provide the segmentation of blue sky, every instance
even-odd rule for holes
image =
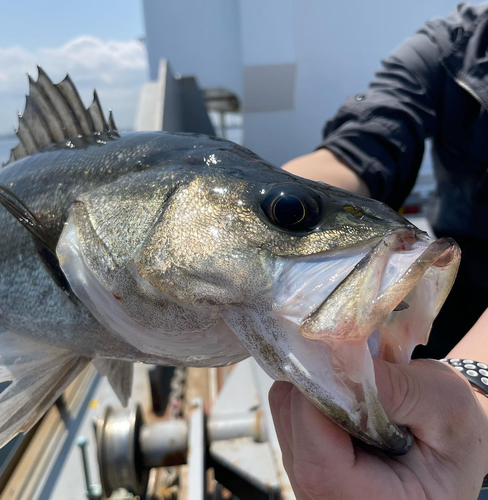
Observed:
[[[113,108],[117,124],[122,128],[130,128],[133,122],[140,87],[147,77],[147,65],[145,47],[138,39],[144,35],[144,27],[141,0],[97,1],[93,0],[73,1],[51,0],[14,0],[1,3],[0,10],[2,25],[0,32],[0,134],[10,133],[16,124],[16,111],[22,111],[27,87],[26,71],[36,76],[36,64],[41,64],[54,81],[60,81],[68,71],[88,105],[94,86],[98,89],[104,109]]]
[[[102,38],[119,40],[136,39],[144,34],[141,0],[120,0],[116,1],[96,0],[71,1],[55,0],[13,0],[3,2],[0,8],[2,23],[2,27],[0,31],[0,46],[5,47],[13,45],[20,45],[29,49],[36,48],[41,44],[52,46],[60,45],[68,40],[80,35],[89,34]]]

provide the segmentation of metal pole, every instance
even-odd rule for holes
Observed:
[[[179,465],[186,462],[186,452],[188,444],[188,425],[186,421],[182,419],[175,419],[173,420],[156,422],[149,424],[142,424],[139,436],[139,440],[143,463],[145,468],[159,467],[164,466]]]
[[[222,111],[220,113],[220,122],[221,134],[223,139],[226,139],[226,135],[225,118],[225,113],[226,112]]]
[[[190,411],[189,426],[188,456],[187,458],[189,478],[188,500],[204,500],[206,492],[205,483],[205,451],[206,453],[205,442],[204,413],[203,402],[201,398],[196,398],[191,401]]]
[[[86,486],[87,493],[90,491],[91,481],[86,452],[86,446],[88,443],[87,437],[81,436],[77,439],[77,444],[81,451]]]
[[[81,450],[83,465],[84,472],[86,485],[86,496],[88,500],[100,500],[102,496],[102,490],[101,485],[95,484],[91,484],[91,480],[87,455],[86,448],[88,441],[84,436],[80,436],[77,441],[78,446]]]

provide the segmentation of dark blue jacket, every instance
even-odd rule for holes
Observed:
[[[412,189],[423,157],[425,140],[432,137],[434,168],[438,186],[428,217],[437,235],[449,235],[461,241],[479,242],[488,247],[488,2],[477,5],[460,5],[449,17],[431,21],[397,48],[392,55],[385,60],[366,93],[350,97],[325,127],[322,146],[330,149],[364,179],[374,197],[398,209]]]

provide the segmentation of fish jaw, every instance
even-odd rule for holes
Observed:
[[[379,357],[390,362],[408,363],[415,344],[426,344],[431,326],[455,279],[460,257],[459,247],[451,240],[443,239],[434,241],[425,234],[409,228],[392,232],[381,238],[358,247],[340,252],[286,260],[277,263],[274,288],[275,304],[271,315],[243,309],[226,313],[224,319],[267,372],[275,379],[291,382],[324,413],[354,436],[392,454],[406,454],[412,443],[411,432],[389,420],[378,398],[372,357]],[[403,300],[409,308],[393,311]]]
[[[422,233],[418,236],[413,230],[401,230],[388,234],[356,265],[354,269],[324,301],[317,310],[302,322],[301,331],[305,337],[315,339],[358,339],[369,335],[383,324],[398,304],[400,304],[419,282],[423,284],[427,280],[430,285],[437,285],[438,279],[441,293],[437,295],[433,289],[432,295],[435,301],[429,308],[435,317],[445,299],[455,277],[460,255],[457,245],[451,239],[442,239],[434,241]],[[443,282],[447,268],[447,283]]]

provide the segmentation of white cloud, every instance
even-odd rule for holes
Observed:
[[[34,51],[27,50],[19,46],[0,48],[0,133],[9,133],[16,124],[16,112],[24,109],[24,97],[28,90],[26,72],[37,78],[37,65],[41,66],[55,83],[63,79],[68,72],[86,105],[91,103],[93,89],[97,88],[104,111],[112,107],[117,125],[121,128],[131,128],[134,121],[140,88],[147,78],[147,59],[144,44],[138,41],[107,41],[91,36],[80,36],[59,47],[41,48]]]

